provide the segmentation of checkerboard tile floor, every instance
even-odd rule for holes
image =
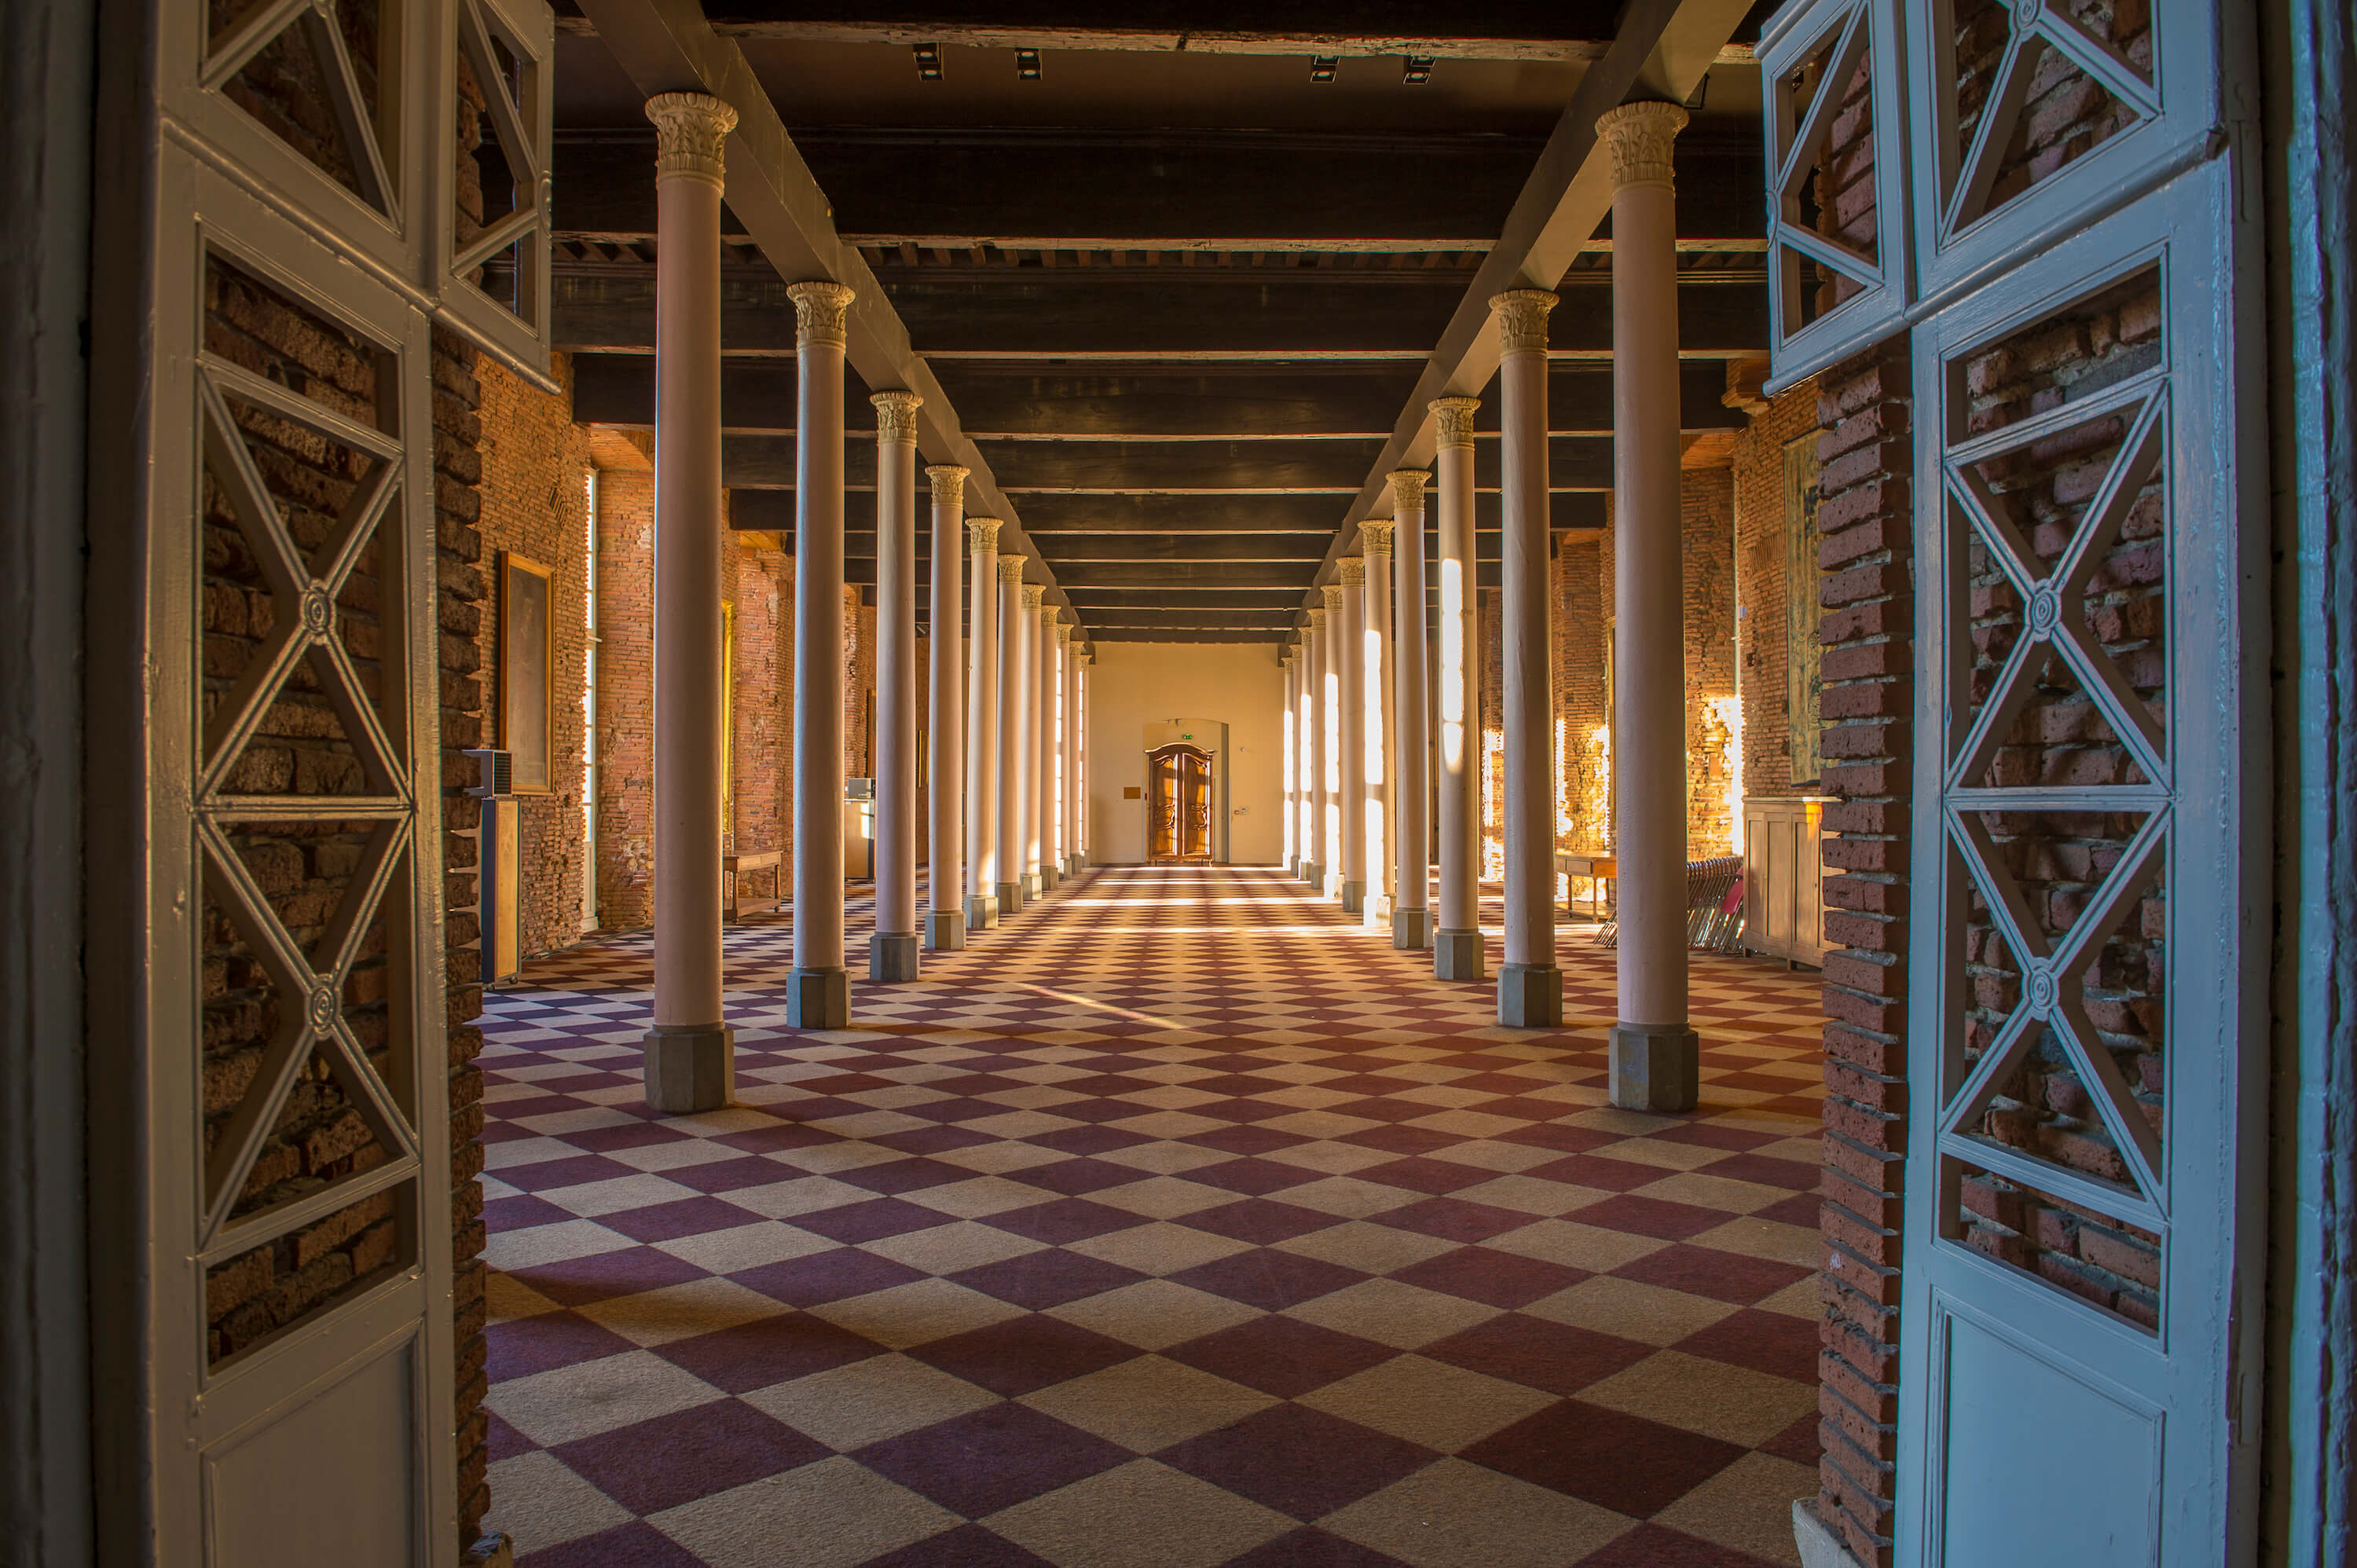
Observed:
[[[1793,1563],[1789,1500],[1815,1492],[1817,982],[1765,964],[1696,956],[1693,1011],[1704,1038],[1704,1108],[1683,1119],[1619,1112],[1603,1105],[1612,957],[1567,930],[1565,1031],[1500,1030],[1489,985],[1453,985],[1271,869],[1098,868],[898,988],[855,985],[856,1029],[801,1034],[784,1025],[790,916],[728,929],[726,1006],[737,1032],[737,1105],[703,1116],[657,1118],[641,1102],[637,1066],[651,984],[648,937],[607,938],[534,963],[487,1005],[491,1526],[514,1536],[523,1568],[1738,1568]]]

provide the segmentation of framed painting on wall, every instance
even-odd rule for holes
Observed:
[[[1816,782],[1822,774],[1821,735],[1821,665],[1818,545],[1819,461],[1816,435],[1808,435],[1785,446],[1783,510],[1786,549],[1786,669],[1791,782],[1794,787]]]
[[[500,556],[498,648],[499,746],[511,755],[511,789],[517,794],[547,794],[553,790],[554,650],[553,612],[553,568],[512,553],[503,551]]]

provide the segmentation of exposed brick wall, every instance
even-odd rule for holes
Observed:
[[[520,936],[522,953],[535,955],[573,945],[582,929],[584,876],[589,875],[582,806],[585,716],[581,702],[587,649],[587,478],[593,467],[587,433],[572,421],[569,357],[559,353],[552,368],[563,390],[545,393],[490,359],[480,365],[480,533],[487,590],[477,645],[484,682],[480,746],[499,745],[500,689],[499,577],[500,552],[511,553],[553,569],[549,607],[554,641],[549,793],[519,797]]]
[[[1688,467],[1681,470],[1687,811],[1687,854],[1695,858],[1728,854],[1734,833],[1730,793],[1735,768],[1735,611],[1732,475],[1728,467]]]
[[[1906,1106],[1907,905],[1914,680],[1909,373],[1904,340],[1824,372],[1818,409],[1825,480],[1821,509],[1825,789],[1842,799],[1824,811],[1825,986],[1822,1302],[1820,1511],[1863,1563],[1889,1568],[1895,1444],[1900,1245]]]
[[[845,585],[843,590],[844,643],[843,698],[844,705],[844,769],[845,778],[872,777],[874,703],[876,671],[876,611],[858,585]]]
[[[1556,622],[1554,647],[1557,721],[1563,732],[1558,804],[1560,847],[1572,850],[1609,847],[1612,838],[1609,763],[1610,742],[1606,679],[1607,597],[1600,568],[1602,546],[1599,537],[1584,532],[1560,535],[1556,552]]]
[[[776,849],[788,854],[779,875],[780,897],[791,876],[792,703],[794,560],[753,536],[740,536],[726,564],[736,622],[732,762],[733,822],[723,824],[740,850]],[[743,891],[748,897],[769,897],[767,873],[748,877]]]
[[[1486,881],[1501,881],[1503,874],[1504,757],[1503,742],[1502,589],[1479,590],[1480,665],[1479,683],[1480,708],[1480,879]]]
[[[654,490],[652,470],[617,467],[601,469],[598,488],[599,639],[597,892],[599,926],[613,930],[637,929],[651,923],[653,860],[653,608]]]
[[[1805,436],[1814,440],[1818,428],[1818,390],[1813,378],[1772,398],[1734,441],[1731,467],[1734,489],[1738,650],[1743,723],[1743,791],[1748,798],[1792,793],[1796,783],[1814,783],[1814,771],[1797,780],[1792,770],[1792,741],[1788,678],[1786,456],[1788,445]],[[1814,584],[1803,584],[1811,604],[1814,604]]]

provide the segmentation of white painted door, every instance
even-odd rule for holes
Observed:
[[[274,1562],[392,1568],[455,1561],[451,1173],[437,660],[434,353],[439,322],[544,381],[546,99],[547,9],[473,0],[166,0],[156,9],[152,118],[106,132],[139,185],[110,193],[140,252],[141,328],[101,451],[131,505],[92,516],[108,635],[134,640],[130,677],[93,690],[93,761],[128,808],[108,825],[129,875],[92,884],[93,953],[123,982],[106,1125],[94,1130],[111,1233],[97,1239],[117,1429],[145,1413],[134,1450],[102,1455],[130,1519],[105,1521],[157,1563],[236,1568]],[[460,124],[487,124],[501,170],[479,199],[456,177]]]
[[[1907,6],[1917,108],[1910,165],[1920,295],[1913,330],[1918,691],[1910,969],[1911,982],[1897,1557],[1930,1568],[2104,1568],[2245,1562],[2253,1551],[2263,1183],[2266,867],[2265,496],[2258,484],[2263,392],[2251,376],[2260,333],[2248,109],[2230,88],[2249,65],[2233,17],[2209,5],[2156,3],[2145,30],[2126,5],[2011,0],[2010,5]]]

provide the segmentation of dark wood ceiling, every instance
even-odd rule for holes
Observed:
[[[831,207],[834,226],[870,268],[1079,621],[1082,636],[1113,640],[1283,640],[1325,564],[1547,145],[1520,111],[1463,103],[1449,128],[1401,130],[1372,94],[1359,125],[1285,131],[1265,80],[1275,42],[1243,6],[1196,28],[1234,48],[1256,90],[1208,113],[1196,81],[1169,105],[1174,126],[1058,124],[995,124],[1010,110],[983,106],[971,125],[934,124],[908,36],[914,28],[962,39],[1042,39],[1060,81],[1064,118],[1082,118],[1096,68],[1151,53],[1173,7],[1125,8],[1119,29],[1092,24],[1087,8],[1042,5],[931,5],[928,21],[861,22],[802,5],[706,0],[710,16],[774,54],[850,49],[869,75],[886,59],[906,68],[905,109],[859,97],[860,114],[910,122],[792,126],[792,140]],[[556,338],[576,354],[576,413],[586,422],[640,426],[652,421],[654,231],[651,132],[609,124],[587,89],[569,114],[562,74],[554,177]],[[1730,427],[1740,419],[1721,402],[1727,359],[1764,355],[1767,328],[1757,135],[1743,125],[1703,121],[1680,145],[1682,420],[1690,432]],[[724,252],[724,473],[737,528],[791,532],[794,456],[793,315],[778,272],[748,239]],[[1554,319],[1549,443],[1555,527],[1600,527],[1612,480],[1609,222],[1571,258]],[[1565,70],[1602,51],[1617,5],[1503,6],[1452,39],[1426,39],[1445,83],[1451,61],[1549,48]],[[873,581],[873,425],[856,374],[846,390],[849,575]],[[1298,37],[1395,41],[1431,23],[1425,5],[1351,4]],[[1495,581],[1498,444],[1489,402],[1475,457],[1480,572]],[[1317,94],[1306,58],[1287,93]],[[1745,74],[1740,58],[1717,66],[1711,81]]]

